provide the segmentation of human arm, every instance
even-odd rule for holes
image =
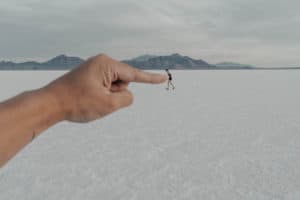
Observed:
[[[133,101],[133,96],[127,87],[130,82],[155,83],[161,83],[167,80],[166,75],[155,74],[141,71],[122,63],[116,61],[104,55],[99,55],[89,59],[74,70],[55,80],[44,87],[36,90],[25,92],[4,102],[0,103],[0,167],[6,163],[11,158],[35,137],[58,122],[66,120],[76,122],[87,122],[98,119],[119,109],[130,105]]]

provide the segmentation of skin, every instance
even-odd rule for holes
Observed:
[[[99,55],[89,59],[74,70],[55,80],[44,87],[36,90],[25,92],[4,102],[0,103],[0,167],[2,166],[18,152],[38,135],[50,127],[64,120],[83,123],[92,121],[100,118],[120,109],[128,106],[133,103],[133,95],[128,89],[128,83],[133,82],[156,84],[162,83],[166,81],[168,77],[166,75],[144,72],[125,64],[119,62],[105,55]]]

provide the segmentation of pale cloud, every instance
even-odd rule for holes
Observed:
[[[26,58],[31,59],[45,59],[60,53],[64,53],[86,57],[97,53],[104,52],[118,59],[123,59],[146,53],[153,54],[167,54],[176,52],[198,58],[202,58],[210,62],[229,61],[235,61],[263,66],[300,66],[300,61],[298,54],[300,50],[300,15],[297,10],[300,6],[300,1],[292,0],[225,0],[184,0],[112,0],[108,1],[90,0],[54,0],[50,1],[42,0],[0,0],[0,59],[22,60]]]

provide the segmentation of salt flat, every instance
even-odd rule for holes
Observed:
[[[129,86],[135,95],[135,101],[132,106],[98,121],[84,125],[64,122],[59,124],[45,132],[0,170],[0,199],[45,200],[70,199],[74,200],[91,199],[147,199],[151,200],[182,199],[300,199],[300,71],[174,71],[176,91],[166,91],[164,85],[133,84]],[[23,90],[41,86],[64,72],[0,72],[0,101]]]

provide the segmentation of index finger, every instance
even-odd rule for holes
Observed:
[[[128,82],[133,82],[146,83],[157,84],[162,83],[166,81],[168,77],[164,74],[152,73],[143,71],[123,63],[120,63],[116,70],[117,70],[118,78],[123,81]]]

